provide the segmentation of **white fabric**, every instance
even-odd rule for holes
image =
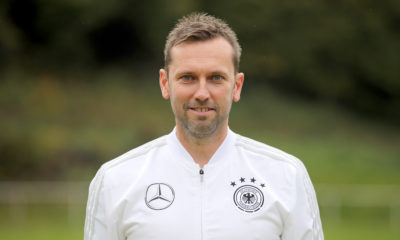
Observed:
[[[204,174],[200,175],[200,168],[194,161],[178,140],[174,131],[170,134],[154,140],[104,164],[97,173],[90,186],[84,236],[84,240],[205,240],[254,240],[258,239],[273,240],[323,240],[323,235],[315,192],[304,165],[296,158],[272,147],[241,136],[230,131],[224,141],[207,165],[203,168]],[[156,196],[161,192],[161,198]]]

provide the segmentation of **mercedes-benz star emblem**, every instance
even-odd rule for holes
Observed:
[[[175,197],[175,194],[173,188],[166,184],[162,183],[155,183],[150,185],[149,185],[146,192],[145,201],[147,206],[152,209],[156,210],[160,210],[168,208],[173,202]]]

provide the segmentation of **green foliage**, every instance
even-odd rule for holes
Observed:
[[[7,76],[8,81],[0,82],[0,123],[2,130],[0,137],[0,180],[90,180],[102,163],[148,141],[171,131],[174,125],[174,119],[169,102],[162,99],[157,81],[156,72],[152,76],[139,74],[132,72],[123,72],[110,69],[88,74],[72,75],[65,79],[53,74],[43,74],[26,76],[20,73]],[[400,167],[398,146],[400,141],[398,128],[381,125],[353,115],[336,107],[320,103],[314,104],[283,97],[268,88],[253,89],[245,86],[241,101],[233,106],[230,122],[231,128],[241,134],[280,148],[302,159],[308,168],[313,180],[317,183],[400,183],[399,175]]]
[[[225,3],[216,3],[211,12],[217,15],[222,15],[233,27],[237,32],[244,49],[242,64],[242,70],[263,85],[272,85],[309,98],[324,101],[345,103],[348,107],[373,115],[398,120],[400,116],[396,109],[400,109],[400,72],[397,66],[400,61],[400,30],[397,24],[400,12],[400,4],[394,0],[384,2],[366,1],[236,1],[227,8]]]
[[[400,13],[400,5],[397,0],[388,0],[383,2],[354,0],[348,1],[269,1],[253,0],[221,1],[197,0],[183,1],[179,0],[169,1],[153,0],[144,2],[135,0],[95,1],[8,0],[1,3],[0,18],[0,60],[6,68],[15,65],[40,69],[53,69],[59,71],[72,68],[85,69],[125,63],[141,66],[148,64],[162,65],[162,51],[165,37],[178,18],[192,11],[205,11],[225,19],[238,34],[243,49],[242,70],[258,85],[270,85],[301,96],[316,100],[341,103],[345,106],[370,116],[396,121],[400,120],[400,113],[394,109],[400,109],[400,72],[397,66],[400,61],[400,31],[398,24]]]
[[[166,129],[170,130],[173,125],[173,119],[170,112],[168,102],[161,102],[161,97],[148,100],[144,85],[139,89],[128,80],[127,76],[120,76],[115,72],[110,73],[112,77],[103,71],[95,86],[85,81],[85,75],[77,83],[73,80],[61,81],[56,75],[38,75],[33,79],[17,80],[22,76],[14,75],[10,80],[0,84],[0,96],[2,133],[0,137],[0,162],[0,180],[35,179],[90,179],[101,163],[156,137]],[[129,78],[141,78],[140,76],[130,75]],[[169,122],[160,116],[169,116]],[[118,81],[118,85],[110,81]],[[157,86],[151,85],[154,90]]]

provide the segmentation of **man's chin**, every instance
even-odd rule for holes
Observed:
[[[204,138],[209,137],[213,135],[217,129],[217,126],[215,125],[208,125],[210,124],[204,125],[200,124],[196,124],[196,126],[188,126],[187,130],[188,130],[191,136],[198,138]]]

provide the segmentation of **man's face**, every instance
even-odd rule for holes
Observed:
[[[163,97],[166,99],[170,98],[172,109],[175,115],[177,127],[188,132],[192,136],[198,138],[202,138],[210,136],[219,129],[228,125],[228,118],[232,102],[232,100],[239,101],[244,77],[242,73],[236,73],[234,69],[232,58],[233,54],[231,45],[224,38],[221,37],[210,40],[197,42],[184,42],[172,48],[171,51],[172,60],[168,68],[168,73],[162,69],[160,71],[160,84]]]

